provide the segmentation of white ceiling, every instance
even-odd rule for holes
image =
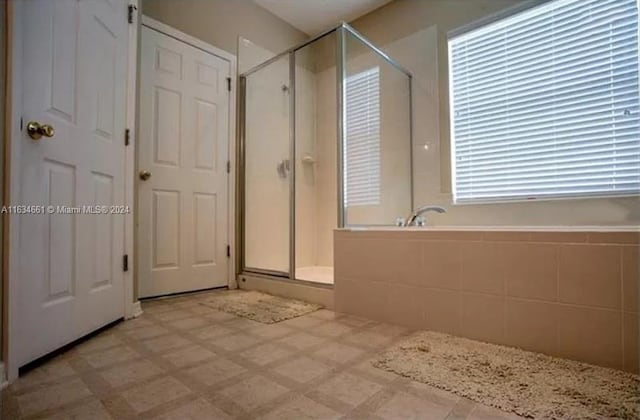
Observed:
[[[349,22],[374,10],[391,1],[392,0],[254,0],[254,2],[273,13],[293,26],[309,35],[314,35],[337,24],[342,21]]]

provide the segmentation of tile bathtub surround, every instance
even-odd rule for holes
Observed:
[[[122,323],[79,345],[25,375],[0,394],[0,418],[13,420],[43,418],[110,419],[292,419],[319,419],[362,418],[377,420],[405,418],[454,419],[517,419],[512,415],[503,413],[454,395],[375,368],[370,361],[383,350],[406,336],[408,329],[359,317],[322,310],[276,324],[266,325],[235,316],[200,304],[209,293],[150,302],[143,304],[144,313],[140,318]]]
[[[639,373],[639,352],[640,232],[541,231],[381,230],[353,231],[338,229],[335,233],[335,310],[416,329],[427,329],[577,360]]]

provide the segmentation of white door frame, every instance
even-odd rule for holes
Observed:
[[[231,89],[229,102],[228,157],[230,164],[230,169],[227,184],[228,203],[227,214],[227,240],[231,250],[227,270],[227,284],[230,289],[237,288],[235,261],[236,263],[235,248],[235,179],[236,157],[236,80],[236,56],[207,43],[182,32],[172,27],[142,14],[142,25],[157,31],[184,43],[208,53],[229,62],[230,68]],[[135,173],[127,176],[127,180],[132,182],[135,178]]]
[[[24,140],[20,127],[23,107],[22,94],[22,66],[23,40],[21,23],[24,12],[22,2],[14,1],[9,9],[9,17],[13,31],[10,36],[10,75],[11,103],[10,118],[7,123],[10,134],[9,164],[5,171],[9,177],[8,205],[27,204],[22,202],[20,169],[16,162],[20,162],[21,154],[21,145]],[[3,332],[7,334],[8,350],[6,364],[8,380],[11,382],[18,378],[18,369],[17,341],[13,338],[19,334],[20,326],[19,312],[17,307],[18,289],[20,280],[19,231],[19,215],[10,214],[8,218],[8,237],[4,239],[8,246],[8,297],[6,301],[8,306],[8,331]],[[126,127],[130,129],[131,135],[135,133],[135,118],[137,62],[137,22],[129,26],[129,45],[127,69],[127,94]],[[134,144],[133,140],[125,153],[125,204],[131,211],[125,218],[124,252],[130,255],[130,261],[133,250],[132,226],[135,219],[133,187],[134,183]],[[123,273],[125,308],[124,318],[129,319],[140,314],[140,303],[134,301],[133,268],[130,263],[128,272]],[[139,0],[129,0],[128,4],[138,8]]]
[[[138,59],[139,54],[138,47],[139,26],[138,13],[130,13],[134,23],[129,25],[129,34],[127,72],[127,96],[126,125],[129,137],[129,144],[125,148],[125,203],[131,211],[125,215],[124,252],[127,256],[128,270],[124,273],[125,291],[124,295],[125,303],[125,319],[135,318],[142,314],[141,302],[136,298],[135,287],[135,227],[136,209],[135,184],[136,158],[135,150],[137,135],[137,93]],[[130,0],[129,5],[133,7],[135,12],[139,10],[139,0]]]

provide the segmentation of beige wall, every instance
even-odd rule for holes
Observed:
[[[450,167],[447,47],[447,32],[451,30],[522,2],[518,0],[397,0],[351,23],[355,28],[408,69],[414,74],[414,205],[439,204],[448,208],[447,214],[430,217],[429,225],[559,225],[578,226],[599,225],[640,225],[640,198],[636,197],[538,201],[538,202],[452,206]]]
[[[335,310],[418,329],[427,329],[498,344],[502,344],[638,373],[639,290],[640,272],[638,266],[640,234],[635,232],[462,231],[417,229],[380,231],[337,231],[335,235]]]
[[[252,41],[242,37],[239,37],[238,42],[237,56],[238,74],[241,74],[275,56],[276,53],[260,46]]]
[[[305,34],[249,0],[142,0],[142,13],[233,54],[237,54],[237,44],[239,36],[258,42],[264,47],[272,51],[279,52],[288,48],[308,38]]]

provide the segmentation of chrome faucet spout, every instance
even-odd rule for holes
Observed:
[[[427,212],[431,211],[439,213],[445,213],[446,209],[439,206],[435,206],[428,205],[421,207],[414,211],[407,219],[404,226],[411,226],[415,225],[418,218],[423,214]]]

